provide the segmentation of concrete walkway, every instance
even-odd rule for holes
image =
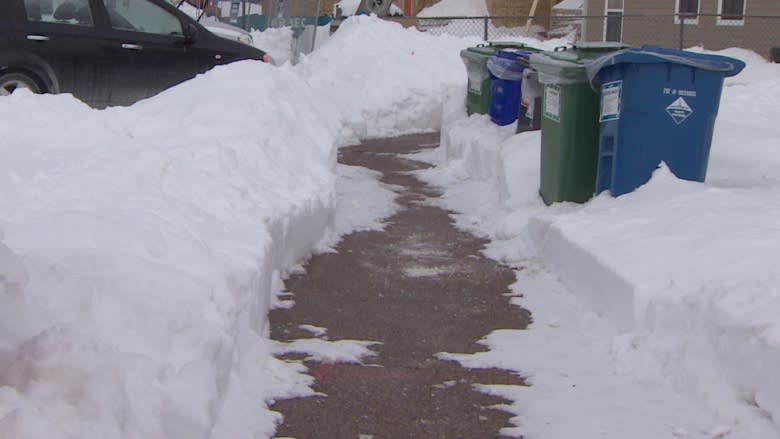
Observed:
[[[340,150],[339,162],[362,166],[383,172],[382,182],[398,186],[401,211],[386,220],[386,231],[356,233],[345,237],[335,252],[314,256],[306,266],[306,274],[287,280],[286,289],[293,294],[296,305],[290,310],[275,310],[270,315],[272,338],[281,341],[312,337],[298,325],[326,326],[330,340],[349,339],[378,341],[377,356],[368,361],[374,365],[308,364],[316,379],[315,390],[328,396],[278,401],[272,408],[284,414],[285,422],[280,426],[276,436],[303,439],[456,439],[500,438],[499,430],[508,425],[509,414],[489,407],[505,401],[474,391],[473,384],[522,384],[522,379],[502,370],[467,370],[455,363],[436,359],[437,352],[472,353],[483,349],[476,342],[495,329],[524,329],[530,318],[528,312],[511,306],[506,295],[515,276],[510,269],[480,255],[485,242],[454,227],[448,212],[425,201],[440,196],[438,192],[407,173],[428,166],[401,156],[438,142],[437,133],[371,141]]]

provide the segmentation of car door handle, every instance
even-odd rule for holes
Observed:
[[[124,43],[120,46],[124,49],[134,50],[139,51],[137,50],[142,50],[143,48],[141,45],[128,43]]]
[[[30,35],[25,36],[28,40],[35,41],[45,42],[50,40],[50,38],[44,35],[39,35],[34,34]]]

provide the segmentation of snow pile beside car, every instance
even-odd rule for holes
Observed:
[[[335,146],[340,122],[336,111],[297,76],[255,61],[221,67],[132,107],[95,111],[66,95],[35,96],[23,91],[0,100],[0,148],[3,158],[0,164],[0,356],[0,432],[7,438],[153,438],[260,437],[273,434],[274,414],[263,409],[266,398],[301,393],[306,381],[297,375],[297,369],[272,359],[264,334],[271,293],[278,288],[281,272],[307,254],[324,233],[334,201]]]
[[[348,125],[359,138],[390,136],[441,129],[442,101],[452,88],[460,89],[466,81],[466,73],[459,55],[461,49],[482,42],[478,37],[462,38],[447,36],[434,36],[412,29],[405,29],[399,24],[368,16],[353,16],[343,22],[337,32],[320,48],[302,60],[298,67],[313,87],[319,90],[340,109]]]

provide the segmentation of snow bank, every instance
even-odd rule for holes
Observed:
[[[698,396],[732,424],[763,425],[769,417],[780,420],[780,387],[771,374],[780,357],[780,282],[776,253],[780,240],[779,165],[776,150],[779,131],[774,122],[780,110],[780,83],[775,79],[780,68],[745,50],[729,49],[725,53],[748,60],[747,80],[739,76],[727,82],[718,116],[707,185],[678,180],[663,166],[646,186],[617,200],[604,195],[573,213],[538,218],[530,224],[544,252],[573,290],[584,291],[597,310],[608,316],[618,328],[631,333],[618,350],[621,356],[638,357],[632,361],[651,361],[659,373],[672,377],[678,387]],[[768,437],[761,429],[752,437]]]
[[[297,40],[293,37],[293,31],[291,27],[267,28],[262,31],[252,29],[251,33],[254,42],[254,46],[266,52],[272,57],[274,64],[280,66],[291,61],[294,55],[295,49],[299,52],[307,52],[311,46],[311,41],[314,37],[314,49],[316,50],[328,40],[330,36],[330,22],[324,25],[317,26],[316,37],[312,35],[313,26],[307,26]],[[296,42],[298,45],[296,49]]]
[[[344,232],[382,228],[378,218],[393,213],[395,193],[375,181],[376,173],[338,166],[342,181],[336,186],[335,148],[361,136],[395,135],[439,128],[442,96],[448,85],[466,81],[458,51],[475,41],[433,37],[365,16],[347,20],[339,35],[298,66],[273,67],[250,61],[224,66],[131,107],[94,111],[69,96],[33,96],[22,91],[0,101],[0,285],[0,430],[5,438],[203,438],[272,437],[279,416],[266,408],[267,400],[309,394],[311,379],[301,364],[274,360],[273,353],[307,349],[324,358],[355,359],[370,352],[366,343],[299,341],[287,346],[269,342],[266,317],[269,307],[289,305],[291,300],[280,300],[281,277],[314,249],[325,250]],[[269,42],[286,40],[283,33],[267,35]]]
[[[437,37],[369,16],[354,16],[347,19],[323,46],[302,60],[298,67],[310,84],[341,111],[352,136],[359,138],[372,138],[439,130],[441,125],[441,102],[448,87],[459,86],[466,81],[466,73],[459,55],[461,49],[482,42],[476,38]]]
[[[305,256],[322,236],[334,205],[335,155],[339,125],[338,113],[297,75],[256,62],[244,62],[220,68],[132,107],[94,111],[69,96],[35,96],[22,92],[0,100],[0,135],[3,160],[0,164],[0,303],[0,430],[6,438],[185,438],[271,436],[277,416],[263,408],[266,399],[302,393],[307,384],[298,367],[271,358],[266,319],[271,293],[280,287],[281,273]]]
[[[777,80],[778,67],[747,51],[732,48],[725,53],[748,60],[747,80],[739,76],[727,81],[717,122],[706,185],[679,180],[663,166],[646,186],[617,199],[604,194],[582,206],[564,202],[546,208],[538,198],[539,133],[516,134],[490,124],[486,116],[467,116],[453,109],[442,131],[442,148],[429,158],[442,166],[426,174],[429,180],[448,185],[447,206],[465,213],[456,219],[460,225],[494,239],[485,253],[516,266],[527,267],[538,252],[573,294],[614,327],[610,351],[617,371],[631,370],[639,379],[670,384],[694,398],[715,413],[721,425],[707,431],[708,437],[772,438],[780,436],[780,407],[780,388],[772,375],[780,361],[780,277],[775,250],[780,246],[780,169],[776,147],[780,130],[775,126],[780,108],[780,84]],[[524,407],[512,409],[522,414],[535,413],[541,417],[521,417],[522,433],[546,431],[540,425],[550,424],[550,413]],[[509,349],[506,334],[494,334],[485,341],[490,347]],[[484,353],[471,357],[451,356],[467,364],[486,365]],[[540,306],[542,313],[531,307],[535,317],[547,318],[543,300],[531,298],[522,301]],[[542,381],[544,388],[535,390],[537,397],[549,391],[550,380]],[[476,198],[486,204],[474,209],[468,204]],[[515,392],[507,389],[491,389],[502,394]],[[524,369],[525,374],[535,375],[541,371]],[[516,394],[513,399],[534,403]],[[593,405],[608,407],[596,398]]]
[[[780,388],[772,373],[780,357],[780,324],[776,315],[780,311],[779,280],[775,254],[780,241],[780,206],[760,190],[716,188],[678,180],[665,168],[661,168],[649,184],[631,194],[616,200],[603,196],[574,213],[536,218],[532,225],[544,255],[573,291],[581,292],[596,311],[608,317],[620,330],[630,334],[617,349],[620,355],[653,365],[655,372],[668,376],[681,388],[698,396],[730,423],[748,425],[765,422],[767,414],[778,420]]]

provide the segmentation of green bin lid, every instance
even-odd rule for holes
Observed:
[[[501,41],[495,42],[496,41],[485,44],[481,44],[465,49],[471,52],[487,56],[494,56],[499,50],[511,48],[521,49],[531,51],[540,51],[542,50],[531,47],[525,45],[525,43],[512,41]]]
[[[540,78],[549,78],[542,81],[552,83],[562,83],[583,82],[587,81],[587,75],[585,67],[585,63],[588,59],[580,56],[577,52],[573,51],[552,52],[546,51],[536,54],[532,54],[529,59],[530,63],[530,67],[541,73]]]
[[[479,46],[470,47],[465,50],[473,54],[490,57],[495,55],[501,47],[494,46],[478,45]]]
[[[541,81],[547,83],[564,83],[587,82],[588,78],[586,70],[587,64],[607,53],[630,47],[621,43],[605,42],[593,43],[579,43],[571,47],[560,47],[552,51],[546,51],[532,55],[529,59],[530,67],[540,72]]]
[[[521,42],[511,41],[492,41],[487,43],[490,46],[497,46],[502,48],[513,47],[523,47],[526,45],[525,44]]]
[[[508,41],[494,41],[487,43],[491,46],[494,46],[500,49],[512,48],[521,49],[529,51],[534,51],[539,52],[543,50],[529,46],[524,43],[520,42]]]
[[[630,48],[631,46],[623,43],[615,42],[579,42],[574,44],[573,45],[572,49],[583,51],[606,52],[616,51],[621,49]]]

